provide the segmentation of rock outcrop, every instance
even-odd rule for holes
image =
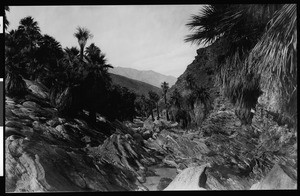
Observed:
[[[283,165],[277,164],[275,164],[275,165],[269,173],[259,182],[251,186],[251,190],[265,190],[284,189],[297,189],[297,179],[296,174],[291,171],[290,172],[290,168]]]
[[[178,190],[207,190],[205,189],[200,187],[199,184],[199,177],[202,173],[205,167],[206,166],[200,166],[196,167],[193,167],[187,168],[184,170],[178,175],[175,178],[164,190],[164,191],[168,191],[173,190],[171,191]]]
[[[217,67],[224,57],[226,51],[227,41],[222,39],[205,48],[199,48],[197,51],[197,55],[192,63],[188,65],[184,73],[177,78],[176,84],[172,86],[168,92],[167,97],[169,99],[176,87],[180,93],[183,98],[182,104],[186,111],[188,111],[190,120],[189,124],[196,125],[200,126],[207,114],[211,108],[212,101],[208,101],[205,106],[203,102],[199,101],[195,101],[192,108],[187,103],[188,98],[192,92],[190,88],[186,78],[190,76],[194,79],[195,85],[199,88],[203,88],[208,89],[210,100],[214,100],[218,95],[219,88],[215,87],[214,84],[215,76]],[[170,114],[172,116],[176,115],[176,111]],[[205,107],[207,107],[207,111],[205,111]]]
[[[43,88],[40,84],[30,81],[26,81],[31,93],[27,95],[22,99],[13,99],[6,96],[5,137],[5,150],[6,160],[5,164],[6,192],[30,192],[53,191],[114,191],[137,190],[148,190],[137,181],[142,179],[145,172],[145,165],[150,165],[156,162],[155,158],[150,158],[151,150],[145,151],[131,135],[133,132],[120,122],[108,122],[99,117],[96,124],[90,125],[81,117],[70,119],[59,117],[55,108],[51,107],[49,102],[47,89]]]

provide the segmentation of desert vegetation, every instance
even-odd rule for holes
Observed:
[[[296,61],[297,29],[296,21],[297,21],[296,5],[268,4],[261,5],[253,4],[242,5],[238,4],[212,4],[205,7],[199,15],[193,15],[187,25],[193,31],[184,41],[200,44],[200,43],[211,44],[221,39],[225,40],[229,42],[227,53],[220,59],[217,72],[218,83],[227,97],[237,106],[237,115],[242,119],[245,124],[251,124],[252,115],[250,110],[255,108],[258,98],[263,92],[272,94],[275,87],[278,92],[277,110],[282,116],[282,118],[288,120],[292,124],[297,125],[297,111],[292,109],[296,107],[297,87],[296,79],[297,75]]]
[[[11,192],[61,191],[204,190],[290,189],[297,189],[297,6],[293,4],[209,4],[202,7],[198,14],[192,15],[185,25],[191,32],[181,41],[202,46],[196,52],[194,59],[173,85],[169,82],[155,79],[156,86],[108,72],[118,65],[111,65],[107,56],[93,39],[98,33],[79,25],[70,36],[74,39],[74,46],[64,48],[55,38],[42,32],[37,21],[31,15],[21,19],[17,28],[7,31],[9,24],[9,18],[4,17],[5,31],[5,87],[6,103],[5,117],[6,191]],[[142,75],[136,70],[134,75],[138,78]],[[10,12],[10,7],[5,7],[6,12]]]
[[[110,119],[129,120],[133,118],[136,114],[134,104],[136,94],[123,87],[112,84],[108,69],[114,68],[107,61],[105,55],[98,46],[93,43],[86,47],[87,40],[92,38],[92,34],[85,27],[78,27],[73,35],[78,41],[80,49],[79,51],[76,46],[69,48],[62,48],[60,43],[49,35],[42,35],[38,23],[30,16],[22,19],[18,28],[5,34],[5,45],[6,93],[11,96],[21,98],[26,95],[27,90],[24,80],[34,80],[43,84],[46,88],[50,89],[51,95],[50,97],[52,105],[57,108],[61,115],[68,116],[74,116],[85,110],[89,111],[89,117],[91,121],[95,122],[96,116],[96,112],[106,116]],[[7,20],[6,25],[9,24]]]

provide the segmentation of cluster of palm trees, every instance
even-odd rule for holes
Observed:
[[[135,104],[136,110],[137,110],[137,114],[144,117],[148,117],[150,115],[153,121],[155,120],[153,111],[157,110],[156,111],[158,120],[161,118],[160,113],[161,109],[159,107],[161,98],[157,93],[153,91],[149,91],[147,96],[143,95],[137,97]],[[167,99],[167,93],[169,88],[169,84],[167,82],[163,82],[161,83],[161,87],[164,103],[164,108],[166,112],[166,120],[170,121],[168,110],[170,106],[170,102]]]
[[[278,106],[277,111],[292,121],[296,126],[297,122],[297,43],[297,8],[296,4],[211,4],[204,7],[198,15],[193,15],[187,25],[192,32],[184,41],[200,44],[211,44],[219,40],[226,40],[228,44],[225,58],[221,61],[217,71],[219,78],[220,85],[229,99],[240,108],[244,109],[248,115],[245,116],[247,124],[252,121],[249,116],[251,108],[255,108],[257,102],[257,98],[264,92],[273,95],[276,89],[277,94]]]
[[[79,113],[84,109],[89,111],[89,116],[91,121],[95,122],[96,118],[96,112],[107,115],[112,119],[118,118],[121,120],[131,118],[135,115],[134,110],[134,102],[136,95],[123,87],[112,85],[108,69],[113,67],[107,63],[104,53],[93,43],[86,47],[87,40],[93,37],[88,29],[81,27],[77,27],[74,37],[77,38],[80,50],[75,47],[67,48],[63,49],[60,43],[50,36],[41,34],[38,24],[31,16],[21,19],[18,29],[5,33],[5,47],[6,93],[12,97],[21,97],[28,93],[24,79],[34,80],[43,84],[50,89],[50,101],[58,110],[63,115],[75,115]],[[6,28],[9,23],[5,17]],[[111,113],[112,108],[117,111]],[[8,6],[5,11],[10,11]]]
[[[209,111],[209,109],[211,105],[212,99],[211,94],[208,87],[203,87],[205,86],[198,87],[198,85],[196,85],[196,83],[195,79],[192,74],[188,74],[185,79],[187,83],[188,89],[192,90],[191,91],[191,93],[187,96],[186,101],[187,101],[187,105],[189,105],[190,109],[194,110],[194,106],[195,102],[200,101],[204,106],[204,118],[205,118]]]
[[[29,16],[22,19],[18,28],[5,34],[5,58],[6,76],[6,92],[9,96],[16,97],[23,97],[27,92],[26,84],[23,79],[34,80],[43,84],[50,89],[50,101],[58,110],[63,115],[75,115],[83,109],[89,111],[90,120],[94,122],[96,118],[96,112],[103,114],[109,119],[130,120],[137,114],[135,110],[137,106],[135,102],[137,95],[126,88],[112,84],[108,69],[113,68],[107,61],[105,55],[98,46],[93,43],[86,47],[87,41],[93,37],[90,31],[83,27],[77,27],[74,37],[78,40],[79,50],[75,47],[67,47],[63,49],[60,43],[52,37],[48,35],[42,35],[38,23],[31,17]],[[141,97],[144,106],[141,107],[143,111],[149,111],[153,118],[153,110],[156,106],[158,117],[160,119],[158,104],[160,98],[157,93],[150,91],[148,95],[149,98]],[[166,95],[168,88],[168,83],[164,82],[162,87],[165,95],[165,102],[167,102]],[[8,20],[5,24],[9,24]]]

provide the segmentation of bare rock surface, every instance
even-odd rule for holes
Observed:
[[[131,133],[126,127],[121,125],[120,122],[104,123],[99,121],[93,125],[89,125],[82,119],[66,119],[58,117],[56,109],[50,106],[50,104],[47,100],[47,94],[46,89],[42,88],[37,83],[26,81],[31,90],[31,94],[22,99],[15,100],[7,97],[6,102],[6,109],[5,150],[6,160],[5,164],[6,192],[33,192],[56,191],[114,191],[137,190],[148,190],[142,185],[137,183],[138,176],[143,176],[144,164],[151,164],[155,159],[148,159],[149,153],[139,147],[137,143],[131,136],[125,137],[126,134]],[[117,132],[117,128],[120,133],[110,135],[113,131]]]
[[[261,190],[280,189],[297,189],[297,182],[295,174],[294,174],[290,172],[288,167],[279,164],[275,164],[275,165],[265,178],[264,178],[259,182],[251,186],[251,190]]]
[[[187,168],[184,170],[178,175],[175,178],[164,190],[165,191],[184,190],[207,190],[205,189],[200,187],[199,184],[199,177],[202,173],[204,169],[204,166],[199,166],[197,167],[193,167]]]
[[[279,125],[263,106],[257,105],[251,125],[246,126],[242,125],[234,112],[234,107],[221,96],[215,99],[211,110],[199,128],[182,130],[176,125],[163,119],[152,122],[150,118],[143,122],[139,120],[123,123],[118,121],[110,122],[100,116],[95,124],[89,124],[82,115],[71,119],[59,116],[56,109],[52,107],[48,100],[47,90],[36,83],[26,81],[27,85],[33,86],[30,93],[22,99],[13,99],[6,96],[5,135],[5,153],[6,159],[5,166],[6,192],[76,191],[104,191],[161,190],[168,184],[165,190],[232,190],[263,189],[296,189],[297,173],[297,134],[284,125]],[[199,187],[199,180],[204,168],[207,164],[205,188]]]

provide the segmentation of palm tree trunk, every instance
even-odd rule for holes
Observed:
[[[158,121],[160,118],[159,114],[159,110],[158,103],[156,104],[157,108],[157,112],[158,118],[157,117]]]
[[[166,109],[166,113],[167,121],[170,121],[169,114],[168,113],[168,109]]]
[[[155,121],[153,111],[152,107],[150,110],[151,110],[150,113],[151,111],[152,121]]]
[[[167,104],[166,94],[165,92],[164,98],[166,110],[166,116],[168,122],[169,120],[169,118]]]
[[[80,48],[80,58],[81,62],[83,59],[83,55],[84,47],[82,45]]]

